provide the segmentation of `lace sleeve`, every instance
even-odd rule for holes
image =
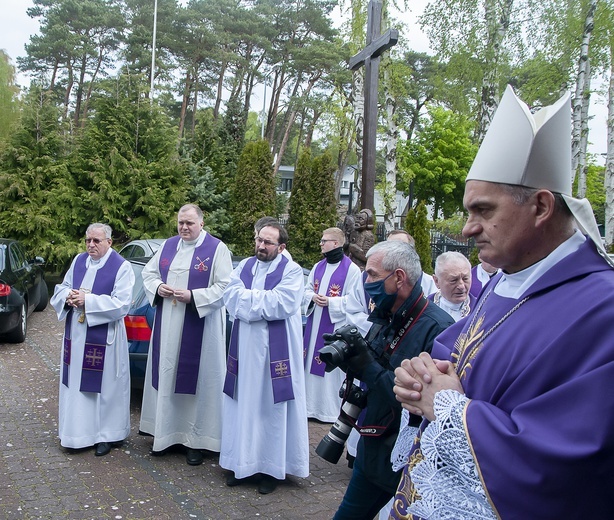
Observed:
[[[425,428],[421,440],[421,450],[424,458],[411,472],[411,479],[420,497],[408,510],[413,514],[426,519],[493,519],[497,518],[487,498],[476,468],[465,432],[463,422],[463,412],[469,401],[467,397],[453,390],[443,390],[436,394],[434,402],[434,411],[436,419]]]
[[[401,416],[400,429],[391,454],[392,469],[395,472],[403,468],[408,462],[408,458],[418,430],[418,428],[409,426],[410,413],[404,408]]]

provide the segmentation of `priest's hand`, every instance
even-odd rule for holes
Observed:
[[[179,289],[175,289],[173,295],[174,298],[179,302],[187,304],[191,302],[192,294],[190,290]]]
[[[314,294],[312,298],[313,302],[317,305],[323,307],[328,306],[328,299],[329,298],[324,295],[316,294]]]
[[[163,283],[158,286],[157,292],[160,297],[165,298],[173,297],[174,295],[174,289],[168,285]]]
[[[430,422],[435,419],[433,408],[434,396],[438,391],[446,389],[453,389],[464,395],[464,390],[452,365],[449,361],[433,360],[429,354],[423,352],[418,357],[404,360],[395,371],[395,385],[393,390],[397,398],[410,413],[426,417]]]
[[[83,307],[85,303],[85,291],[81,289],[77,290],[76,289],[72,289],[69,294],[65,302],[70,306],[77,308],[79,307]]]

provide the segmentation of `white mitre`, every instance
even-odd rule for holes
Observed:
[[[571,143],[571,111],[570,94],[566,93],[555,104],[542,108],[533,115],[527,106],[515,94],[512,88],[508,85],[466,179],[523,186],[538,189],[546,189],[552,192],[561,194],[575,218],[580,230],[592,239],[601,255],[614,267],[614,262],[606,253],[589,200],[572,198]]]

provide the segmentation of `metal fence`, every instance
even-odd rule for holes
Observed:
[[[457,251],[469,258],[472,251],[475,246],[475,241],[472,239],[468,239],[461,235],[450,231],[431,231],[431,244],[432,259],[433,267],[436,258],[442,253],[449,251]],[[386,233],[384,223],[378,221],[376,231],[377,240],[382,241],[386,239]]]

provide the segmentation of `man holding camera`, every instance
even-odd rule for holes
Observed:
[[[339,366],[351,377],[356,377],[368,385],[367,406],[362,428],[363,434],[359,442],[352,477],[334,520],[357,519],[371,520],[393,495],[400,479],[400,473],[392,470],[390,456],[399,429],[401,407],[394,394],[394,369],[400,365],[402,360],[431,350],[435,336],[455,322],[448,314],[425,298],[419,282],[422,271],[419,257],[412,247],[400,241],[389,241],[376,244],[367,253],[365,288],[376,306],[369,318],[373,324],[365,339],[357,337],[355,328],[345,327],[325,337],[327,344],[340,340],[349,344],[348,352]]]

